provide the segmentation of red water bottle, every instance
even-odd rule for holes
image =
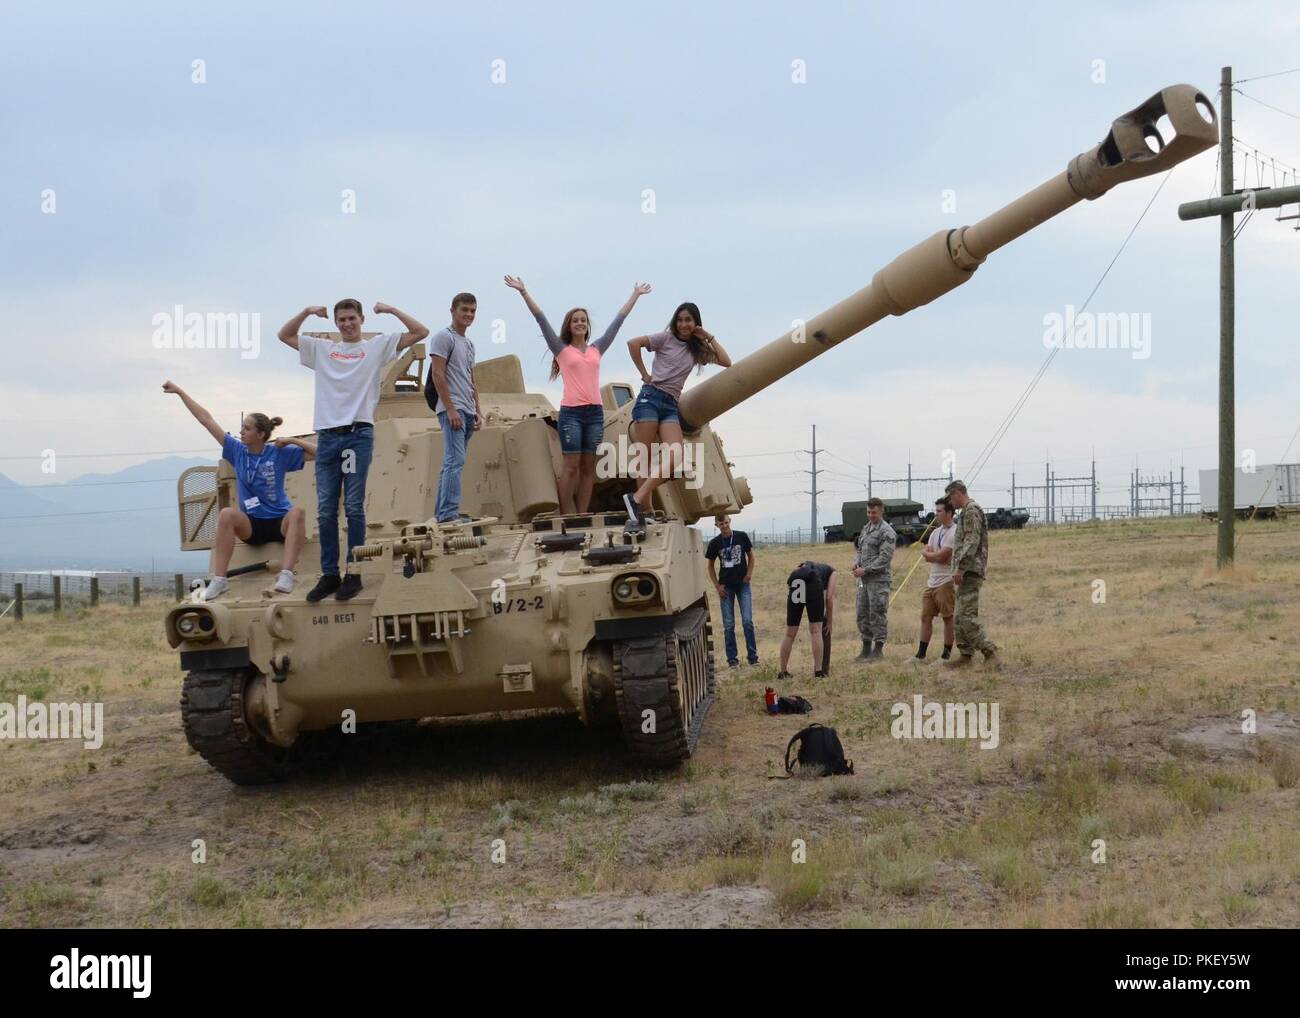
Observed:
[[[773,687],[766,687],[765,696],[765,702],[768,713],[774,714],[778,712],[776,701],[776,695]]]

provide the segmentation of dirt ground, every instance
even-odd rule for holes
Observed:
[[[29,602],[27,620],[0,619],[0,702],[94,700],[105,703],[106,739],[97,751],[66,741],[0,740],[0,925],[9,926],[1039,926],[1300,926],[1300,559],[1300,524],[1284,521],[1246,524],[1236,573],[1226,578],[1212,572],[1213,525],[1187,519],[994,532],[982,614],[1006,661],[1000,671],[913,665],[924,563],[895,600],[885,664],[857,666],[852,587],[840,591],[832,677],[814,680],[806,637],[801,632],[782,692],[802,693],[817,707],[810,719],[766,716],[761,694],[773,680],[783,621],[784,576],[809,554],[848,569],[851,546],[759,547],[754,601],[762,664],[727,671],[715,605],[720,691],[694,758],[677,773],[643,772],[623,756],[616,732],[590,732],[568,721],[410,728],[346,740],[341,758],[286,785],[241,790],[190,752],[180,728],[178,662],[161,637],[164,603],[48,613]],[[985,749],[970,739],[902,739],[891,736],[892,708],[920,694],[926,701],[999,704],[999,746]],[[853,777],[781,779],[788,737],[809,719],[836,726],[857,769]],[[916,555],[901,548],[894,563],[897,591]]]

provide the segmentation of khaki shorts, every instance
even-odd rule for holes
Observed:
[[[931,619],[940,615],[945,620],[953,618],[955,601],[955,590],[953,582],[949,581],[935,588],[927,587],[923,593],[922,604],[922,620]]]

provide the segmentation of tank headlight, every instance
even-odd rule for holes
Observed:
[[[216,628],[216,619],[210,611],[202,608],[197,608],[185,612],[176,619],[175,626],[176,632],[182,639],[191,640],[206,640],[215,634]]]
[[[613,591],[615,602],[623,606],[643,606],[659,601],[659,583],[655,577],[643,574],[634,574],[620,577],[615,580]]]

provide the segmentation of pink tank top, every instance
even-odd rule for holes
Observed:
[[[581,352],[572,345],[565,346],[557,356],[564,383],[561,406],[602,405],[599,387],[601,352],[590,342]]]

